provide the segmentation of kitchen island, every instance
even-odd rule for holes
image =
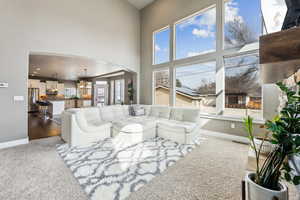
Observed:
[[[50,103],[50,105],[48,111],[48,112],[51,116],[56,115],[60,115],[64,110],[72,108],[91,107],[92,105],[92,100],[89,98],[52,98],[48,98],[46,101]]]
[[[50,115],[52,117],[56,115],[61,115],[62,113],[65,109],[65,100],[48,100],[49,103],[48,112]]]

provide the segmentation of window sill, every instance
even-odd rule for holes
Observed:
[[[200,116],[201,118],[210,119],[220,120],[227,121],[242,122],[244,122],[244,119],[242,118],[237,118],[225,116],[217,115],[207,115],[201,114]],[[259,124],[264,125],[266,121],[262,119],[254,119],[253,122],[255,124]]]

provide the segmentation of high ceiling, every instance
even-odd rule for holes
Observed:
[[[138,9],[142,9],[151,3],[155,1],[156,0],[127,0],[132,4]]]
[[[81,78],[97,76],[103,74],[122,69],[125,69],[121,66],[115,65],[111,63],[107,63],[103,61],[98,61],[91,59],[83,57],[71,56],[44,55],[29,55],[29,76],[36,76],[41,77],[54,78],[64,80],[77,80]]]

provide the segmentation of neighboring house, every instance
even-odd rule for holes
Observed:
[[[176,90],[176,106],[189,107],[193,107],[208,106],[213,107],[216,105],[215,98],[216,100],[216,95],[201,95],[194,90],[184,87],[177,87]],[[155,90],[155,100],[156,104],[163,105],[167,105],[169,104],[170,94],[170,88],[162,85],[158,85]]]
[[[245,93],[226,93],[226,97],[225,95],[226,101],[226,107],[229,108],[234,108],[245,109],[247,108],[252,109],[261,109],[261,97],[253,95],[250,96],[249,94]]]
[[[216,95],[202,95],[191,89],[186,87],[176,87],[176,106],[187,107],[202,107],[200,106],[209,107],[216,107]],[[254,109],[261,109],[261,97],[254,95],[256,94],[238,93],[226,93],[225,99],[226,101],[226,108],[247,109],[245,108]],[[155,93],[155,100],[156,104],[163,105],[169,105],[170,93],[169,87],[162,85],[157,85]]]

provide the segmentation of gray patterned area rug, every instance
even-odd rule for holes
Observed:
[[[57,151],[71,171],[91,200],[122,200],[127,198],[131,193],[136,191],[147,183],[156,176],[160,174],[167,168],[183,157],[200,143],[196,142],[192,145],[185,145],[160,138],[156,138],[133,144],[131,144],[122,138],[122,140],[115,138],[110,138],[86,147],[75,147],[69,148],[67,144],[62,144],[57,147]]]

